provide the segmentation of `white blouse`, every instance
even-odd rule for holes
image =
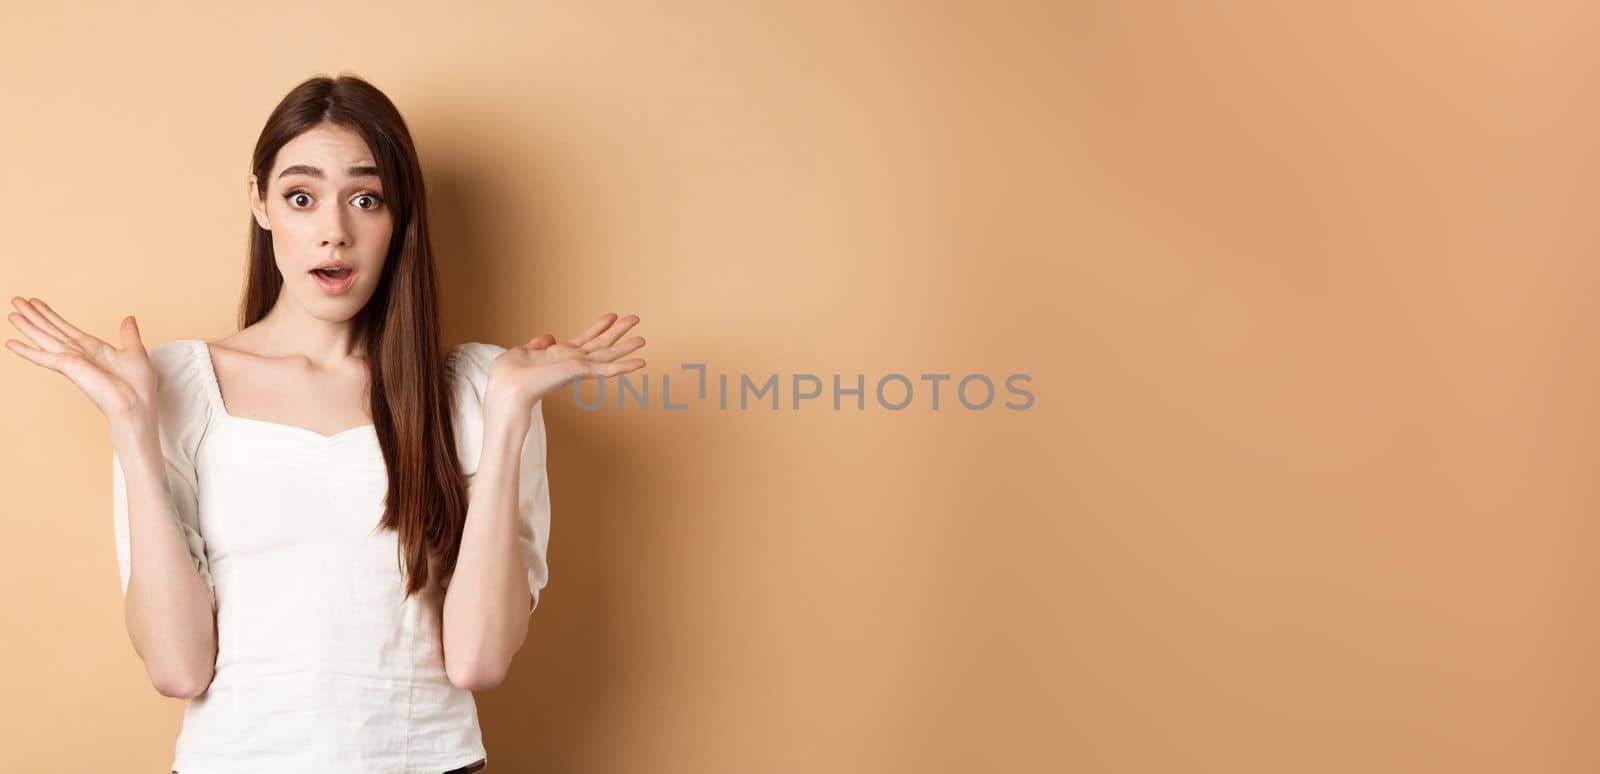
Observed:
[[[212,596],[219,635],[214,678],[206,692],[188,702],[171,769],[182,774],[279,774],[290,772],[436,774],[487,759],[472,693],[449,682],[444,668],[441,626],[444,581],[404,600],[395,531],[377,529],[387,489],[387,470],[372,423],[326,436],[308,429],[228,414],[205,341],[181,338],[148,350],[159,377],[160,439],[170,500],[197,570]],[[517,530],[534,609],[548,577],[546,558],[550,516],[543,407],[538,403],[521,458]],[[455,401],[455,441],[470,493],[480,457],[484,422],[482,404],[489,363],[505,348],[471,341],[449,350],[446,367]],[[124,595],[130,575],[126,482],[114,451],[114,532]]]

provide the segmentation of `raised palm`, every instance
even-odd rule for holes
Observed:
[[[642,358],[616,360],[644,346],[646,340],[636,336],[619,343],[618,339],[640,321],[637,315],[618,316],[613,312],[600,316],[589,329],[565,342],[557,342],[553,334],[544,334],[522,345],[509,348],[491,363],[489,374],[491,380],[507,386],[529,404],[573,379],[613,377],[642,368],[646,364]]]
[[[30,340],[34,346],[9,338],[4,343],[12,352],[34,364],[60,373],[74,383],[111,421],[146,420],[155,416],[158,377],[140,338],[136,320],[131,316],[123,318],[119,331],[122,347],[118,348],[73,326],[41,300],[13,297],[11,302],[18,311],[7,314],[8,320]]]

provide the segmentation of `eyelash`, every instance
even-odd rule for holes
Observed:
[[[383,206],[385,202],[382,196],[374,192],[367,191],[360,194],[355,198],[366,197],[374,199],[376,202],[375,206],[371,208],[357,208],[367,212],[375,211]],[[295,207],[291,201],[294,196],[301,194],[311,196],[310,192],[303,189],[294,189],[284,193],[283,197],[286,201],[290,201],[291,208],[296,209],[305,209],[302,207]]]

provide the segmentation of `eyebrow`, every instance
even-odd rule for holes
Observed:
[[[280,173],[279,178],[294,174],[302,174],[323,179],[325,175],[322,169],[311,165],[300,164],[287,167]],[[354,177],[378,176],[379,171],[376,166],[352,166],[347,169],[349,176]]]

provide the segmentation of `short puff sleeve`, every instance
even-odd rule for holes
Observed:
[[[545,427],[541,400],[534,403],[532,423],[520,455],[517,534],[531,595],[529,615],[536,609],[542,589],[548,582],[547,548],[550,528],[550,500],[546,465],[547,453]],[[454,409],[453,418],[455,439],[470,498],[481,454],[484,431],[484,399],[490,363],[507,348],[492,343],[468,342],[453,347],[446,357],[446,373],[453,390]],[[440,582],[447,588],[449,578]]]
[[[158,377],[157,407],[159,422],[159,437],[165,472],[164,485],[173,522],[182,535],[198,574],[211,596],[213,613],[217,610],[217,600],[198,512],[198,483],[194,461],[197,448],[209,421],[210,404],[192,340],[175,340],[150,348],[147,353]],[[113,511],[115,539],[122,591],[126,595],[131,572],[131,557],[127,486],[120,458],[113,449]]]

